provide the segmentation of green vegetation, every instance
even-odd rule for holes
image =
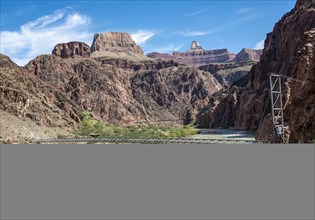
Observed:
[[[82,119],[81,128],[75,132],[75,136],[89,136],[92,134],[97,134],[101,137],[110,138],[178,138],[193,135],[198,133],[198,130],[192,125],[180,126],[176,127],[172,126],[156,126],[136,127],[130,126],[126,127],[114,125],[107,125],[103,123],[92,118],[89,112],[84,112]]]

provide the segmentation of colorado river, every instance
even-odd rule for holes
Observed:
[[[195,135],[189,136],[188,138],[208,139],[212,139],[231,140],[238,140],[255,141],[255,132],[251,131],[240,131],[236,130],[220,129],[199,129],[200,133]]]

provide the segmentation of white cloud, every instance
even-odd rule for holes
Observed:
[[[206,9],[201,10],[197,11],[196,11],[192,13],[184,15],[186,16],[184,17],[189,17],[198,15],[206,11]]]
[[[222,31],[228,27],[221,26],[223,27],[220,27],[216,28],[206,31],[185,31],[187,32],[179,31],[178,33],[186,37],[202,36],[207,35],[213,34]]]
[[[175,45],[171,44],[164,47],[158,48],[157,48],[152,51],[162,53],[167,53],[180,50],[183,46],[184,45]]]
[[[232,14],[243,14],[251,11],[251,9],[249,8],[244,8],[233,12]]]
[[[265,39],[262,40],[257,42],[254,48],[255,49],[263,49],[264,47],[264,43]]]
[[[185,31],[187,32],[180,31],[179,33],[184,36],[187,37],[199,36],[203,36],[208,34],[208,32],[202,31]]]
[[[11,59],[20,65],[24,65],[36,56],[43,54],[51,53],[54,46],[58,43],[63,43],[71,41],[80,41],[87,42],[91,41],[93,35],[86,31],[88,25],[92,20],[88,17],[75,12],[69,12],[69,10],[61,9],[50,15],[46,15],[37,19],[34,21],[30,21],[22,25],[19,31],[1,31],[0,35],[1,39],[1,53],[5,54],[11,57]]]
[[[144,43],[155,35],[155,34],[157,34],[152,31],[140,30],[135,33],[132,33],[131,35],[132,39],[137,43],[135,44],[139,44],[140,45]]]

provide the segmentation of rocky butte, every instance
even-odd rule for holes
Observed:
[[[136,44],[128,33],[116,32],[106,32],[104,33],[97,33],[94,35],[93,42],[91,46],[92,57],[95,58],[101,57],[103,59],[111,59],[111,58],[123,60],[124,59],[136,61],[148,60],[148,57],[145,56],[142,49]]]

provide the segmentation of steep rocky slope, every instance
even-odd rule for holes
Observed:
[[[192,67],[187,67],[181,66],[177,67],[173,66],[174,67],[165,68],[158,70],[149,70],[151,71],[142,70],[135,72],[131,77],[131,82],[134,98],[144,105],[146,111],[156,112],[156,114],[162,114],[166,108],[171,114],[177,116],[177,118],[183,118],[185,125],[195,120],[195,116],[200,109],[206,104],[213,93],[221,89],[221,86],[211,75]]]
[[[63,129],[74,129],[79,121],[80,123],[80,107],[71,100],[63,93],[49,84],[37,79],[34,75],[12,62],[7,56],[0,54],[0,95],[1,99],[0,106],[0,110],[9,114],[18,121],[25,121],[29,120],[33,123],[40,127],[49,127],[62,128],[60,133],[63,133]],[[18,125],[12,125],[7,123],[15,123],[7,121],[7,117],[3,114],[1,114],[1,134],[6,133],[3,129],[7,130],[8,128],[15,127],[16,132],[20,132],[21,127]],[[14,140],[19,140],[17,134],[12,133]],[[3,141],[8,137],[2,137]],[[28,124],[26,121],[24,124]]]
[[[121,67],[114,64],[104,64],[93,59],[83,58],[78,56],[71,58],[63,59],[53,55],[44,55],[38,57],[30,62],[26,67],[27,70],[33,73],[42,80],[48,82],[53,86],[67,94],[67,97],[72,100],[83,109],[92,112],[95,117],[108,123],[127,124],[132,124],[138,121],[146,120],[173,119],[180,117],[180,111],[185,107],[186,99],[195,106],[196,110],[200,108],[197,102],[205,102],[212,93],[218,91],[221,87],[213,77],[206,73],[199,71],[195,68],[185,67],[177,67],[178,65],[171,62],[167,63],[163,68],[163,63],[141,63],[136,64],[130,63]],[[194,74],[196,71],[197,77],[190,79],[190,85],[187,85],[187,79],[182,76],[184,74]],[[181,92],[176,88],[185,86],[187,87],[186,96],[178,96]],[[164,103],[165,96],[169,97],[169,101]],[[178,108],[173,108],[175,104]],[[199,93],[205,93],[201,96]]]
[[[283,78],[284,115],[286,130],[286,139],[292,142],[309,142],[315,139],[315,89],[314,49],[315,42],[314,38],[315,24],[315,0],[298,0],[295,7],[289,13],[285,14],[281,20],[277,22],[272,32],[267,35],[264,50],[259,63],[253,67],[248,77],[242,80],[247,81],[240,84],[247,85],[242,88],[232,89],[225,98],[220,98],[209,103],[208,107],[198,114],[198,120],[208,119],[207,125],[216,124],[228,124],[238,129],[249,129],[253,130],[258,129],[257,136],[258,139],[270,139],[272,130],[270,120],[269,87],[269,81],[268,74],[272,72],[303,81],[299,82]],[[218,115],[217,119],[209,119],[211,112]],[[227,112],[221,109],[231,109]]]
[[[25,67],[28,71],[32,72],[35,76],[67,94],[67,97],[75,102],[80,108],[93,113],[94,117],[110,123],[129,123],[132,121],[141,119],[144,113],[141,106],[133,99],[129,79],[129,72],[120,68],[105,64],[103,65],[93,59],[76,56],[72,58],[63,59],[53,55],[42,55],[31,61]]]

